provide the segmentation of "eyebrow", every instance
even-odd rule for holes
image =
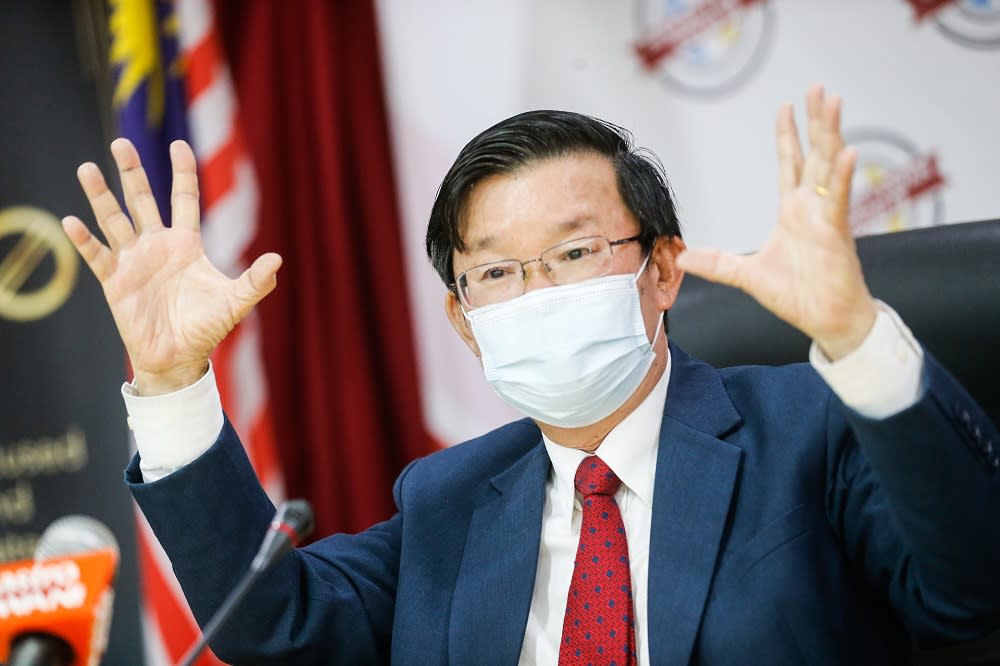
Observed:
[[[467,248],[467,253],[482,251],[492,249],[499,239],[498,235],[488,234],[466,244]],[[594,222],[589,218],[576,218],[558,223],[554,228],[557,232],[559,236],[580,228],[585,225]]]

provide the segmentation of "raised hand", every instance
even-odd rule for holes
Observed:
[[[178,140],[169,147],[174,176],[171,195],[172,227],[164,227],[138,154],[129,141],[117,138],[110,146],[119,171],[130,219],[122,211],[95,163],[81,164],[77,175],[108,245],[101,243],[76,216],[64,217],[63,228],[101,284],[134,371],[138,389],[143,396],[164,393],[192,384],[205,372],[210,353],[249,311],[274,288],[281,258],[272,252],[261,256],[238,279],[230,279],[211,264],[205,255],[200,234],[199,194],[195,158],[188,144]]]
[[[780,206],[777,224],[760,252],[744,256],[725,253],[715,249],[690,249],[678,257],[678,267],[703,278],[742,289],[767,309],[811,337],[832,361],[842,357],[858,347],[872,329],[878,309],[864,281],[848,219],[851,182],[856,160],[856,150],[844,146],[840,130],[841,98],[825,96],[822,86],[813,86],[807,96],[809,152],[804,160],[791,105],[782,106],[777,119]]]

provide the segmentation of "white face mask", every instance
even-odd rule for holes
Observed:
[[[503,400],[528,416],[550,425],[572,428],[593,424],[612,414],[638,389],[655,359],[653,347],[662,325],[662,316],[652,344],[647,337],[636,282],[647,264],[648,256],[637,273],[601,277],[574,284],[549,287],[532,291],[509,301],[474,309],[466,313],[481,352],[486,379]]]

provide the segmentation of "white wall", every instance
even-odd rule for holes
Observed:
[[[805,88],[817,80],[845,98],[844,128],[861,152],[854,200],[880,184],[887,212],[858,226],[859,234],[1000,216],[1000,0],[959,0],[918,21],[912,0],[776,0],[741,3],[737,0],[516,0],[490,3],[466,0],[378,0],[382,48],[403,220],[425,410],[430,430],[444,443],[457,442],[517,416],[497,399],[483,379],[478,363],[452,331],[441,310],[445,290],[423,256],[423,231],[438,184],[461,147],[478,132],[508,116],[533,108],[562,108],[593,114],[633,130],[638,142],[660,155],[678,200],[685,238],[689,244],[749,252],[759,246],[773,223],[777,204],[773,131],[775,112],[783,100],[802,105]],[[644,68],[634,46],[662,33],[693,36],[651,69]],[[909,170],[910,184],[932,155],[945,181],[910,199],[905,188],[891,188]],[[727,16],[703,29],[691,21],[713,10]]]

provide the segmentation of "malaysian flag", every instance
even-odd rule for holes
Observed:
[[[202,215],[202,234],[207,256],[222,271],[235,278],[245,269],[244,255],[257,230],[258,193],[253,167],[241,136],[235,94],[220,42],[209,0],[110,0],[111,63],[115,78],[114,103],[121,134],[132,141],[140,153],[163,219],[168,224],[170,182],[169,143],[177,138],[190,141],[199,166]],[[276,504],[283,500],[284,490],[272,434],[260,347],[259,326],[251,313],[225,340],[212,356],[218,385],[228,415],[238,431],[265,489]],[[146,660],[149,666],[167,665],[178,662],[199,633],[165,555],[142,516],[137,512]],[[197,662],[201,665],[222,663],[208,654]]]

